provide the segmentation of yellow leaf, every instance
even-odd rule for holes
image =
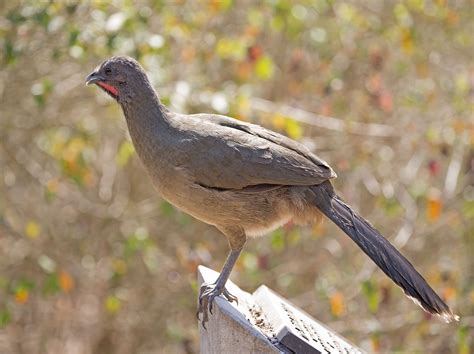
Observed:
[[[22,288],[17,289],[15,293],[15,301],[20,304],[24,304],[28,301],[29,297],[29,293],[27,289],[20,287]]]
[[[121,301],[115,296],[111,295],[107,297],[105,304],[106,309],[108,312],[113,314],[118,312],[120,310],[121,306]]]
[[[274,66],[273,62],[270,57],[266,56],[261,56],[257,61],[255,67],[255,72],[258,78],[265,80],[269,79],[273,76],[274,70]]]
[[[414,44],[413,37],[410,31],[411,30],[404,29],[402,30],[401,43],[401,47],[404,53],[408,55],[412,55],[414,48]]]
[[[217,55],[224,59],[231,59],[242,60],[245,56],[246,52],[246,48],[243,42],[237,38],[220,38],[216,45],[216,51]]]
[[[342,20],[348,23],[352,22],[357,13],[356,8],[350,4],[348,4],[344,2],[343,2],[337,6],[336,11],[337,16]]]
[[[64,271],[61,271],[59,277],[59,284],[62,290],[66,293],[70,292],[74,287],[74,280],[70,274]]]
[[[78,137],[75,137],[69,141],[66,147],[63,151],[63,159],[68,162],[74,162],[78,157],[81,153],[86,145],[84,140]]]
[[[312,234],[311,234],[313,239],[316,239],[324,235],[326,230],[325,223],[324,223],[320,221],[315,223],[314,222],[312,229]]]
[[[344,298],[343,294],[339,292],[336,292],[331,295],[330,300],[331,310],[332,314],[336,317],[339,317],[344,313],[345,309],[345,305]]]
[[[113,262],[113,268],[116,273],[122,275],[126,273],[127,269],[127,265],[125,261],[121,259],[115,259]]]
[[[289,117],[286,121],[286,131],[289,137],[296,140],[300,139],[303,133],[303,130],[300,124],[294,120],[290,118]]]
[[[25,229],[26,236],[32,239],[36,239],[39,236],[41,229],[40,225],[35,221],[29,221],[26,226]]]
[[[53,178],[53,179],[48,180],[47,185],[47,189],[49,193],[54,193],[54,195],[57,191],[59,186],[59,182],[57,178]]]
[[[215,12],[227,10],[232,4],[232,0],[211,0],[209,3],[209,7]]]

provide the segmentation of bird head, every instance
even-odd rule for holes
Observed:
[[[114,99],[120,102],[128,97],[133,96],[134,86],[140,81],[145,84],[149,84],[144,72],[137,61],[132,58],[124,56],[116,56],[108,59],[95,69],[92,73],[87,76],[86,81],[86,85],[96,84]],[[138,79],[142,78],[144,81]]]

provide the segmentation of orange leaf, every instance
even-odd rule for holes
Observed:
[[[427,207],[426,211],[427,215],[427,219],[430,221],[437,221],[441,215],[442,209],[442,202],[440,197],[440,193],[436,190],[435,190],[428,195],[427,203]]]
[[[331,115],[332,111],[331,104],[328,102],[323,102],[321,105],[320,111],[322,115],[327,115],[327,116]]]
[[[29,297],[29,293],[27,289],[23,288],[20,288],[16,290],[15,295],[15,301],[20,304],[24,304],[28,301]]]
[[[452,124],[451,124],[456,133],[461,134],[468,128],[466,125],[466,123],[461,119],[457,118],[453,120]]]
[[[452,300],[456,297],[457,291],[454,287],[447,287],[443,289],[443,296],[446,301],[448,301]]]
[[[390,92],[383,90],[378,99],[379,106],[384,112],[389,113],[393,110],[393,98]]]
[[[61,271],[59,277],[59,284],[62,290],[66,293],[70,292],[74,287],[74,280],[70,274],[64,271]]]
[[[460,17],[459,14],[452,10],[448,10],[447,18],[447,23],[452,26],[458,25]]]
[[[320,237],[324,235],[325,233],[325,223],[321,221],[320,222],[314,223],[312,229],[312,238],[315,239]]]
[[[244,31],[244,37],[248,37],[253,38],[257,36],[260,32],[260,30],[257,26],[251,25],[250,25],[246,27]]]
[[[239,79],[244,81],[250,79],[252,72],[252,65],[248,62],[242,62],[238,64],[236,73]]]
[[[339,292],[336,292],[331,295],[330,299],[331,311],[334,316],[339,317],[344,313],[345,309],[345,305],[344,298],[343,294]]]
[[[261,46],[257,45],[252,45],[254,46],[250,46],[247,50],[247,57],[250,62],[254,62],[260,58],[263,54],[263,50]]]
[[[196,56],[196,49],[192,47],[188,46],[181,51],[181,58],[182,58],[184,62],[188,63],[192,61]]]
[[[380,336],[376,334],[372,334],[370,337],[372,347],[372,351],[375,352],[380,352],[381,349]]]
[[[279,130],[283,130],[285,128],[286,122],[286,118],[280,114],[275,114],[272,118],[272,123],[275,128]]]

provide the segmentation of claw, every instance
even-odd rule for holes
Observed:
[[[227,291],[228,290],[224,288],[222,295],[224,295],[224,297],[230,302],[234,302],[234,300],[237,304],[238,306],[238,298]]]
[[[199,321],[199,316],[202,312],[203,315],[201,323],[206,330],[206,325],[205,325],[209,318],[208,315],[208,311],[212,316],[213,312],[213,306],[214,298],[222,294],[230,303],[235,301],[238,305],[238,301],[237,297],[229,293],[225,287],[220,288],[215,285],[217,284],[209,284],[203,283],[200,289],[199,299],[198,306],[198,310],[196,314]]]

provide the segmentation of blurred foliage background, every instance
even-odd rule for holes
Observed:
[[[97,88],[85,88],[84,78],[97,65],[112,54],[128,54],[138,59],[147,69],[163,101],[178,112],[218,112],[275,129],[303,142],[331,164],[340,176],[334,183],[343,196],[402,250],[461,317],[461,323],[447,325],[424,314],[368,260],[355,245],[329,222],[314,228],[298,228],[288,225],[260,240],[250,240],[232,275],[233,280],[250,292],[263,282],[369,352],[471,353],[474,321],[474,113],[474,5],[470,0],[341,1],[337,0],[199,1],[0,1],[0,353],[192,353],[198,351],[196,311],[196,266],[201,263],[219,270],[226,256],[227,242],[215,229],[192,219],[158,198],[133,150],[119,106]]]

